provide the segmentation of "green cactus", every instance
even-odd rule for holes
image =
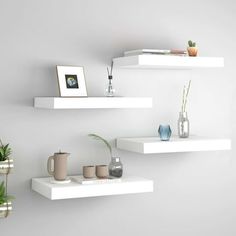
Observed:
[[[190,40],[188,42],[189,47],[196,47],[196,42],[194,42]]]

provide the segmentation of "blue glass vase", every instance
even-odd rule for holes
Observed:
[[[170,126],[171,125],[160,125],[158,131],[161,141],[169,141],[170,138],[172,133]]]

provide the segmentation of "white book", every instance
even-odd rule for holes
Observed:
[[[171,53],[171,50],[165,49],[138,49],[136,50],[126,51],[124,52],[124,56],[138,55],[141,54],[159,54],[164,55],[162,54],[167,54]]]
[[[81,175],[82,176],[74,176],[70,178],[75,182],[85,185],[92,184],[97,184],[112,183],[121,182],[121,178],[116,178],[110,177],[102,179],[96,178],[85,178]]]

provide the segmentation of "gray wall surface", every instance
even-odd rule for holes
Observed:
[[[9,192],[16,196],[13,214],[7,219],[0,219],[0,235],[18,236],[67,235],[101,235],[196,236],[232,236],[236,234],[236,194],[235,127],[236,109],[232,106],[235,99],[235,82],[236,2],[231,0],[166,1],[148,0],[103,0],[97,1],[63,0],[0,0],[0,137],[5,143],[10,142],[15,160],[15,169],[9,180]],[[109,156],[103,145],[88,138],[87,134],[93,132],[103,136],[114,143],[115,138],[131,136],[156,136],[159,123],[169,123],[175,134],[183,86],[188,83],[189,79],[193,80],[189,99],[188,110],[192,134],[220,137],[233,137],[233,151],[146,155],[116,150],[117,154],[121,157],[127,175],[135,175],[153,179],[156,185],[153,193],[54,201],[49,200],[32,191],[30,186],[31,178],[47,176],[46,163],[48,156],[60,149],[71,153],[69,161],[69,174],[81,173],[82,165],[90,164],[109,163]],[[153,96],[153,109],[44,110],[33,108],[33,97],[38,96],[58,96],[55,65],[83,65],[85,69],[87,87],[89,96],[103,95],[107,81],[106,67],[113,57],[121,56],[123,51],[141,48],[185,48],[189,39],[197,40],[200,56],[221,56],[225,58],[225,69],[173,70],[138,70],[114,69],[114,85],[119,96]]]

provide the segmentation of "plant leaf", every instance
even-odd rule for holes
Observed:
[[[103,138],[100,136],[96,134],[89,134],[87,135],[97,140],[99,140],[103,142],[108,148],[110,152],[110,153],[112,157],[112,148],[108,141]]]

